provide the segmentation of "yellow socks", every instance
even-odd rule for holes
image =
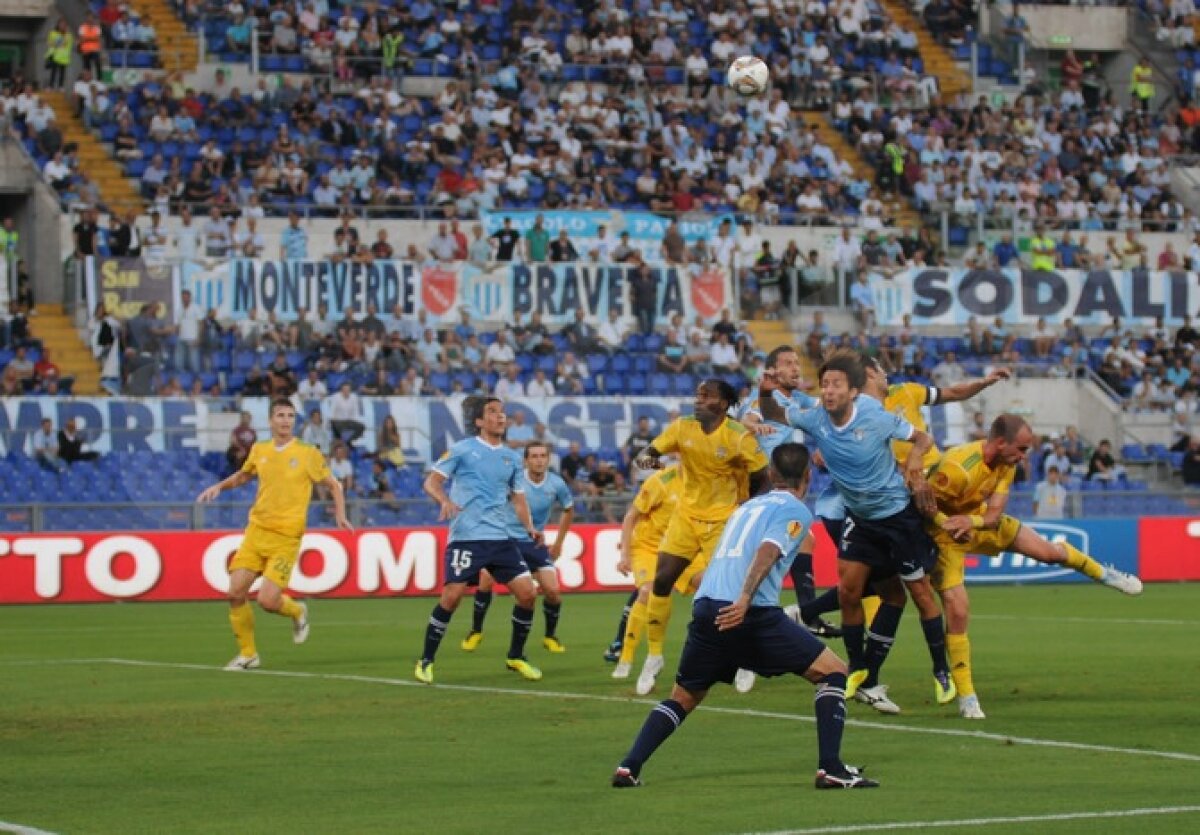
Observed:
[[[966,634],[946,634],[946,648],[951,671],[951,675],[958,692],[959,697],[969,696],[975,693],[971,668],[970,649],[970,640]]]
[[[647,632],[650,655],[662,655],[667,625],[671,616],[672,600],[669,595],[661,597],[656,595],[652,592],[649,599],[647,609]]]
[[[646,629],[648,614],[648,604],[639,599],[632,606],[630,612],[618,663],[631,664],[636,650]]]
[[[1065,562],[1066,566],[1084,574],[1094,580],[1100,580],[1104,575],[1104,569],[1100,564],[1068,543],[1062,543],[1067,555]]]
[[[278,614],[293,619],[299,618],[303,611],[303,607],[293,599],[286,595],[281,595],[281,605]]]
[[[239,647],[239,655],[249,657],[256,655],[254,616],[253,607],[247,603],[239,606],[231,606],[229,612],[230,622]]]
[[[876,613],[880,607],[882,601],[880,597],[876,595],[862,597],[862,606],[864,613],[864,624],[869,628],[874,619]]]

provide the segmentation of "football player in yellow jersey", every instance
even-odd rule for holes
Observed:
[[[938,563],[931,575],[932,585],[941,597],[947,623],[947,649],[959,698],[960,716],[971,719],[985,719],[972,681],[969,639],[967,633],[969,603],[964,581],[966,554],[994,556],[1010,550],[1044,563],[1063,565],[1127,594],[1136,595],[1143,589],[1139,578],[1100,564],[1066,542],[1051,542],[1004,511],[1017,466],[1025,458],[1036,440],[1033,431],[1022,417],[1003,413],[992,423],[987,440],[969,443],[949,449],[928,473],[939,511],[928,527],[939,549]]]
[[[752,433],[726,414],[737,401],[737,392],[725,381],[711,378],[699,384],[694,401],[694,416],[680,418],[669,424],[636,461],[644,469],[661,469],[661,455],[679,454],[682,482],[680,499],[661,541],[648,607],[648,637],[652,643],[662,646],[670,614],[670,596],[673,585],[688,571],[693,588],[697,586],[728,519],[746,493],[756,495],[767,486],[767,460]],[[662,655],[648,655],[636,688],[640,695],[650,692],[665,662]],[[746,486],[739,490],[739,471],[749,474]]]
[[[632,574],[637,592],[637,599],[631,608],[617,665],[611,677],[621,680],[628,678],[635,652],[646,626],[649,599],[657,564],[659,546],[677,505],[682,486],[682,478],[677,465],[673,465],[656,473],[644,481],[622,522],[621,557],[617,567],[623,573]],[[662,655],[662,644],[651,642],[649,648],[649,655]]]
[[[250,587],[260,575],[264,579],[258,594],[258,604],[265,611],[292,618],[294,643],[303,643],[309,635],[307,608],[284,593],[300,553],[313,484],[323,484],[333,497],[337,527],[352,530],[346,515],[344,497],[340,483],[333,477],[321,451],[294,438],[295,409],[289,400],[281,398],[271,402],[269,420],[271,440],[254,443],[241,470],[201,493],[197,500],[202,503],[214,501],[221,492],[242,486],[257,477],[260,483],[242,542],[230,565],[229,616],[240,652],[225,668],[232,670],[248,670],[261,666],[255,645],[253,608],[247,603]]]

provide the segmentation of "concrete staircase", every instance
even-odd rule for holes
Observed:
[[[65,93],[55,90],[41,90],[39,96],[54,109],[57,124],[63,133],[64,143],[75,143],[78,148],[79,168],[97,185],[103,202],[109,210],[128,211],[132,209],[141,215],[144,205],[136,184],[126,176],[121,166],[95,134],[88,130],[80,118],[76,116],[72,103]]]
[[[157,38],[160,62],[164,71],[168,73],[177,72],[189,73],[195,70],[198,64],[198,38],[190,33],[166,0],[131,0],[132,7],[136,9],[142,17],[154,27]]]
[[[903,28],[914,33],[918,41],[918,48],[927,74],[932,75],[937,78],[943,102],[952,103],[959,95],[971,91],[971,80],[969,74],[958,65],[950,51],[937,42],[922,20],[914,14],[905,0],[879,0],[882,6],[890,17]]]
[[[33,337],[40,340],[49,352],[51,360],[57,365],[62,377],[74,377],[73,393],[79,395],[94,395],[102,393],[100,386],[100,369],[91,352],[81,339],[80,333],[72,320],[63,312],[61,304],[37,304],[37,315],[29,319],[31,333]]]
[[[829,147],[839,159],[845,160],[853,169],[855,177],[872,183],[876,182],[876,170],[832,123],[826,114],[806,113],[805,117],[816,133],[821,143]],[[889,205],[884,220],[891,219],[894,226],[903,228],[916,227],[921,223],[919,213],[905,202],[898,201]]]

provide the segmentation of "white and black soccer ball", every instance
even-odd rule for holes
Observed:
[[[752,56],[742,56],[732,62],[727,72],[727,84],[736,93],[741,96],[748,97],[758,96],[765,92],[770,82],[770,72],[766,63],[759,58]]]

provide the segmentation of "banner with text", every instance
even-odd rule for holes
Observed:
[[[890,279],[874,273],[869,278],[880,326],[902,325],[903,316],[910,313],[914,325],[962,325],[975,316],[983,325],[998,317],[1011,324],[1033,325],[1040,317],[1055,326],[1069,318],[1079,325],[1108,324],[1114,316],[1130,324],[1149,325],[1160,315],[1169,324],[1177,324],[1200,308],[1200,273],[1178,271],[1170,272],[1139,270],[1067,270],[1052,272],[1017,269],[987,270],[921,268],[903,270]]]
[[[74,398],[30,397],[0,399],[0,456],[16,451],[32,455],[31,437],[43,418],[49,418],[56,430],[72,418],[91,446],[100,453],[177,450],[223,450],[228,445],[228,433],[236,422],[236,414],[221,412],[207,401],[187,398]],[[508,414],[522,413],[528,426],[543,422],[562,445],[577,442],[585,448],[622,446],[641,416],[649,417],[655,426],[665,425],[672,409],[690,413],[690,399],[641,397],[583,398],[529,398],[506,404]],[[373,452],[377,431],[388,416],[395,418],[404,448],[419,461],[434,461],[452,444],[466,436],[462,416],[463,394],[443,398],[411,397],[361,398],[366,432],[358,446]],[[259,437],[267,437],[268,398],[243,398],[241,408],[249,412]],[[329,420],[328,402],[298,402],[301,417],[319,408]]]
[[[340,319],[351,306],[362,312],[371,304],[384,316],[398,309],[406,317],[424,311],[433,326],[457,323],[464,308],[473,320],[492,325],[514,322],[514,317],[540,313],[547,326],[572,323],[576,309],[582,308],[591,324],[600,325],[614,308],[624,317],[634,316],[629,290],[635,267],[581,263],[497,264],[486,270],[468,263],[424,264],[402,261],[376,261],[370,264],[327,261],[279,261],[238,259],[209,268],[191,263],[180,266],[181,288],[192,291],[199,308],[215,308],[222,319],[240,320],[254,312],[275,314],[280,320],[294,320],[302,309],[313,313],[325,304],[329,316]],[[648,269],[657,286],[656,320],[664,326],[676,312],[689,321],[697,314],[712,320],[733,300],[732,283],[728,270],[669,266]]]
[[[242,533],[225,531],[171,532],[23,534],[0,535],[0,604],[129,601],[217,600],[224,597],[228,587],[227,565],[241,543]],[[349,598],[435,595],[442,585],[445,527],[355,531],[311,531],[304,536],[301,557],[289,587],[298,594]],[[557,567],[562,587],[568,591],[628,590],[633,580],[617,570],[621,528],[608,525],[577,525],[567,535]],[[1136,544],[1139,522],[1128,520],[1073,520],[1069,525],[1036,523],[1045,536],[1088,545],[1091,555],[1126,571],[1139,572]],[[1080,579],[1077,573],[1011,555],[968,560],[967,583],[1063,582]],[[836,583],[836,554],[823,529],[818,528],[815,568],[818,587]],[[1184,567],[1152,577],[1143,561],[1142,574],[1148,579],[1197,579],[1197,573]],[[1153,519],[1142,522],[1162,526],[1197,524],[1194,520]]]
[[[170,264],[147,262],[140,258],[123,258],[93,256],[84,258],[84,275],[87,298],[93,306],[102,300],[109,313],[125,320],[137,315],[145,303],[161,303],[169,319],[174,308],[174,301],[177,295],[178,275]]]
[[[689,244],[697,240],[711,241],[716,235],[720,224],[727,220],[731,224],[730,234],[736,232],[733,214],[719,215],[687,214],[674,218],[649,212],[626,212],[607,210],[587,211],[555,210],[512,212],[501,211],[481,212],[481,221],[487,237],[502,229],[505,219],[510,219],[514,230],[524,238],[539,216],[543,219],[543,227],[553,240],[563,229],[567,232],[581,258],[590,259],[592,251],[601,243],[600,230],[604,229],[604,240],[610,250],[619,243],[621,233],[628,232],[630,245],[641,252],[644,259],[651,263],[660,263],[662,240],[672,219],[677,219],[681,236]]]

